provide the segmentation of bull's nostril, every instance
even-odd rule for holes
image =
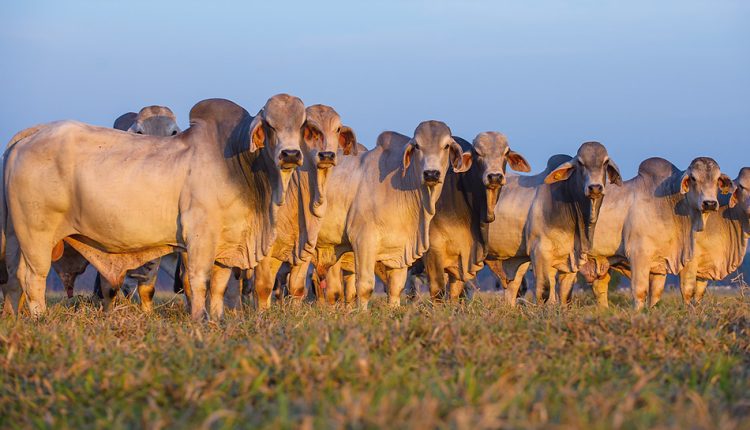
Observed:
[[[703,201],[702,206],[704,211],[714,211],[718,209],[718,202],[713,200],[707,200]]]
[[[301,152],[298,150],[282,150],[281,153],[281,157],[286,161],[294,161],[299,160],[301,156]]]
[[[590,195],[601,195],[603,191],[603,186],[600,184],[593,184],[588,186],[588,190]]]
[[[330,151],[319,152],[319,157],[321,161],[331,161],[335,160],[336,155],[334,152]]]
[[[423,179],[427,182],[438,182],[440,179],[440,172],[437,170],[427,170],[423,172]]]
[[[488,182],[493,185],[498,185],[502,184],[504,177],[504,175],[500,173],[491,173],[493,174],[488,174]]]

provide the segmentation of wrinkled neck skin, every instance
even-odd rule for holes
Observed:
[[[284,179],[280,174],[266,147],[252,154],[247,146],[243,144],[244,140],[235,137],[248,135],[242,131],[248,128],[252,118],[246,118],[238,127],[225,152],[226,159],[233,177],[240,178],[243,185],[242,193],[247,211],[247,229],[245,233],[245,237],[238,240],[245,253],[244,262],[234,261],[223,263],[230,267],[237,267],[243,269],[250,269],[255,267],[259,261],[268,254],[275,239],[275,230],[280,206],[274,201],[274,193],[286,187],[280,182]]]
[[[436,205],[442,191],[443,183],[440,183],[431,188],[422,184],[421,178],[418,177],[415,164],[412,164],[403,179],[404,188],[407,192],[404,201],[405,205],[400,207],[408,208],[410,200],[414,201],[418,206],[413,209],[406,209],[415,211],[410,213],[418,213],[418,217],[415,246],[413,249],[404,249],[405,253],[403,257],[405,265],[410,265],[424,254],[429,247],[429,231],[430,223],[436,212]],[[407,195],[417,197],[416,201]]]
[[[322,223],[322,219],[327,209],[327,201],[325,197],[325,188],[332,168],[320,169],[314,166],[303,165],[295,174],[295,190],[296,194],[295,205],[297,209],[298,233],[294,245],[293,263],[297,264],[301,261],[309,261],[314,255],[318,236]]]
[[[458,174],[458,189],[461,193],[471,215],[470,227],[474,241],[473,248],[469,259],[468,272],[474,274],[482,267],[482,263],[488,254],[489,232],[490,219],[494,218],[494,209],[497,203],[502,187],[492,190],[484,186],[481,170],[477,167],[478,163],[474,162],[468,172]]]
[[[704,218],[701,213],[690,207],[689,203],[686,196],[680,193],[680,189],[681,173],[669,178],[665,183],[663,193],[666,193],[663,200],[668,207],[667,213],[671,213],[681,238],[684,238],[680,254],[678,261],[670,262],[671,266],[670,273],[677,274],[685,264],[694,258],[695,249],[696,233],[700,232],[704,230]],[[662,193],[657,189],[657,195]]]
[[[573,174],[570,178],[563,182],[562,187],[564,191],[567,201],[571,203],[575,219],[575,233],[577,252],[583,258],[590,253],[601,206],[603,201],[603,197],[593,200],[587,197],[583,193],[583,184],[579,174]]]

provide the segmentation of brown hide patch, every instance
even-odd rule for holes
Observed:
[[[63,240],[77,251],[96,268],[103,277],[114,286],[119,286],[125,278],[126,271],[137,268],[150,261],[175,251],[174,247],[170,246],[163,246],[149,249],[137,252],[123,253],[107,253],[100,250],[73,237],[68,237]]]

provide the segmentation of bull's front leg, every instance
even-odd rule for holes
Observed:
[[[575,284],[577,273],[559,273],[559,279],[560,301],[562,305],[569,305],[571,302],[572,290]]]
[[[111,284],[105,277],[99,276],[99,281],[100,289],[102,296],[102,300],[103,308],[104,312],[109,312],[120,288],[120,286]]]
[[[404,288],[408,274],[408,267],[388,270],[388,283],[387,287],[388,293],[388,301],[389,305],[396,307],[400,306],[401,294]]]
[[[535,292],[537,305],[538,304],[546,303],[551,304],[556,302],[555,291],[557,270],[553,268],[546,258],[543,252],[537,252],[531,258],[535,280]]]
[[[465,291],[465,283],[459,279],[456,278],[448,274],[448,286],[449,300],[453,303],[457,303],[461,299],[463,294]]]
[[[310,261],[304,261],[299,264],[293,265],[290,270],[289,277],[288,286],[290,298],[295,303],[301,303],[306,299],[308,271],[309,271]]]
[[[354,273],[342,270],[342,274],[344,290],[345,304],[350,305],[354,303],[356,299],[356,278]]]
[[[649,278],[650,300],[650,307],[654,307],[661,299],[664,290],[666,278],[666,274],[662,274],[652,273]]]
[[[219,321],[223,318],[224,310],[224,297],[228,282],[232,272],[231,268],[214,264],[211,271],[210,288],[210,316],[212,320]]]
[[[261,260],[255,268],[254,291],[254,301],[257,310],[265,310],[270,308],[273,289],[276,276],[282,262],[275,258],[269,256]]]
[[[592,285],[592,289],[599,308],[604,309],[608,308],[608,290],[611,276],[608,270],[603,277],[595,279]]]
[[[206,318],[206,301],[212,269],[214,264],[214,258],[213,253],[209,251],[208,247],[188,247],[187,270],[188,282],[184,285],[190,309],[191,316],[194,321],[200,321]]]
[[[355,236],[359,239],[352,245],[355,264],[356,288],[359,309],[367,312],[370,299],[374,290],[375,280],[375,239],[369,234],[365,232]]]
[[[700,303],[702,300],[706,291],[708,281],[704,279],[697,279],[696,282],[695,296],[694,297],[696,304]]]
[[[695,259],[693,259],[685,265],[679,274],[680,278],[680,289],[685,305],[689,305],[694,297],[696,288],[697,276],[697,265]]]
[[[435,302],[443,300],[445,295],[445,285],[444,268],[441,262],[441,257],[435,249],[430,249],[423,257],[423,261],[429,285],[431,299]]]
[[[632,257],[630,262],[631,266],[631,288],[633,296],[635,310],[642,310],[645,306],[650,284],[650,258],[639,256]]]
[[[344,299],[343,270],[341,266],[341,262],[340,260],[330,267],[326,273],[325,279],[319,283],[320,287],[319,289],[325,303],[332,305],[339,301]]]

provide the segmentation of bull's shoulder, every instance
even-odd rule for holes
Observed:
[[[113,128],[124,131],[126,131],[134,124],[138,117],[138,114],[134,112],[129,112],[122,115],[116,119],[113,125]]]
[[[664,179],[679,173],[679,169],[667,160],[659,157],[652,157],[641,162],[638,168],[638,176],[650,179]]]

